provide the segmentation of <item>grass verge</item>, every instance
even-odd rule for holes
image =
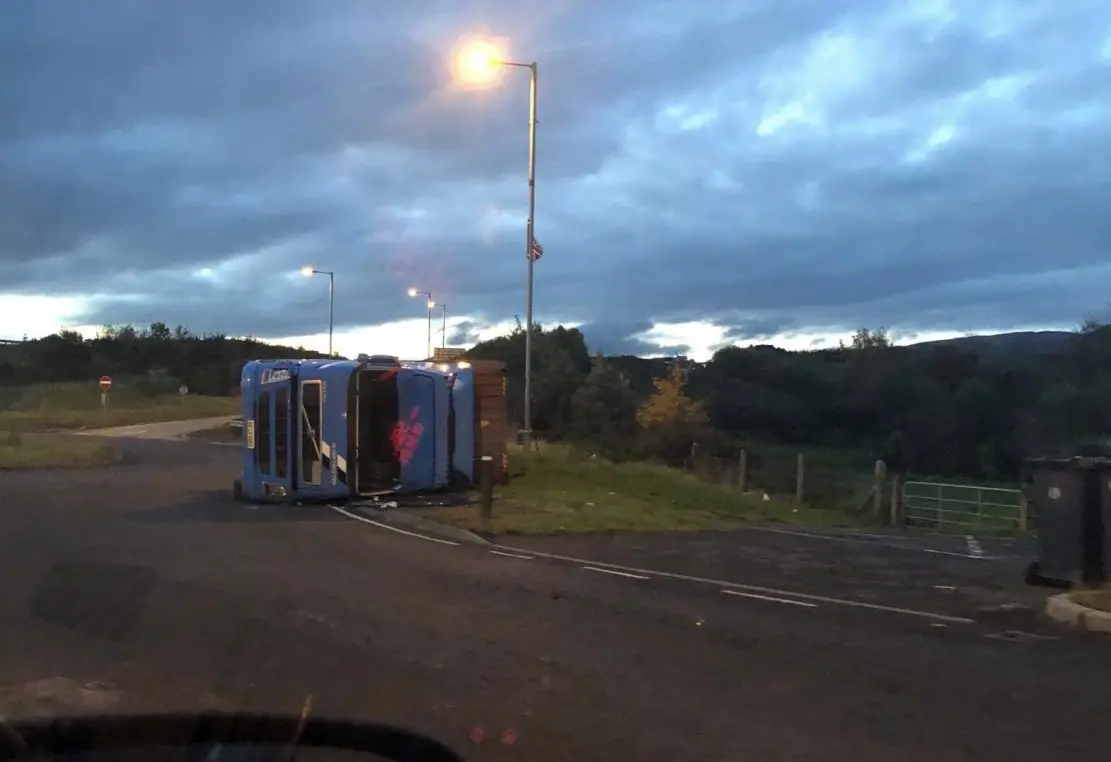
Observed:
[[[1100,590],[1083,590],[1073,591],[1068,594],[1070,599],[1075,603],[1090,608],[1105,612],[1111,613],[1111,590],[1105,589]]]
[[[0,429],[23,431],[78,430],[221,416],[238,414],[241,408],[239,399],[232,397],[209,397],[197,395],[188,396],[183,400],[175,396],[133,397],[112,401],[106,412],[99,407],[99,396],[95,396],[91,407],[87,399],[57,400],[35,406],[26,404],[6,410],[0,410]]]
[[[0,469],[57,468],[77,468],[109,465],[119,461],[119,453],[111,444],[100,439],[62,434],[33,434],[24,436],[14,435],[0,438]]]
[[[511,467],[516,474],[509,485],[498,491],[491,524],[483,526],[476,506],[431,509],[425,514],[431,519],[470,529],[483,529],[497,533],[541,534],[616,531],[683,531],[732,529],[753,521],[794,523],[845,527],[858,523],[840,511],[819,509],[775,499],[765,501],[760,493],[741,494],[736,488],[708,483],[690,474],[648,463],[613,463],[600,458],[592,458],[572,448],[548,443],[541,451],[517,455]]]

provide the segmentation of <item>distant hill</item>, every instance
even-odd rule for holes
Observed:
[[[1048,331],[1031,331],[1013,332],[990,335],[978,335],[916,343],[911,347],[939,347],[944,346],[970,350],[989,355],[1036,354],[1054,353],[1066,348],[1077,336],[1075,332],[1047,330]]]

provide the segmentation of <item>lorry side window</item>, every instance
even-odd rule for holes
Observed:
[[[274,431],[275,441],[275,476],[279,478],[285,478],[288,472],[289,436],[289,405],[290,389],[288,385],[284,385],[275,391]]]
[[[302,436],[300,449],[302,470],[301,479],[305,484],[320,484],[322,480],[321,446],[322,442],[322,399],[320,381],[304,381],[301,385],[301,428]]]
[[[268,390],[258,394],[257,430],[256,434],[257,444],[256,448],[259,472],[263,474],[272,474],[271,455],[272,419],[271,414],[271,394]]]

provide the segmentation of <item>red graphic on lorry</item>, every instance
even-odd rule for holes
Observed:
[[[408,419],[400,419],[391,432],[391,441],[395,454],[402,465],[408,465],[412,459],[423,433],[423,425],[418,419],[420,411],[420,407],[414,407],[409,410]]]

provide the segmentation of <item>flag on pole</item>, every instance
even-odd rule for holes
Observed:
[[[543,255],[543,247],[534,237],[532,240],[529,258],[534,262],[538,261]]]

